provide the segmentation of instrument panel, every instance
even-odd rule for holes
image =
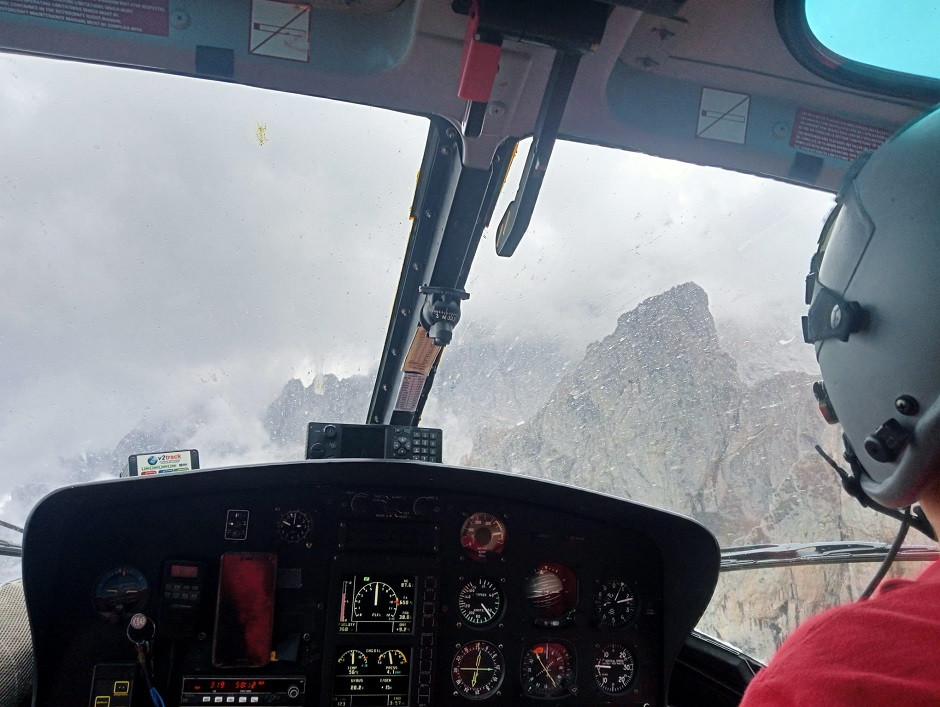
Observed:
[[[28,523],[24,547],[24,583],[37,660],[36,705],[88,704],[94,707],[152,704],[149,689],[156,688],[166,705],[318,705],[322,707],[423,707],[429,705],[588,704],[661,705],[677,649],[706,605],[717,577],[718,548],[708,531],[689,519],[589,492],[513,475],[412,462],[341,460],[226,469],[96,483],[54,492],[37,507]]]

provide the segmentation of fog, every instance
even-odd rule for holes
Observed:
[[[291,377],[309,381],[324,373],[371,375],[381,350],[410,224],[408,214],[427,128],[425,119],[230,85],[24,57],[0,56],[0,158],[0,274],[6,295],[0,301],[0,518],[22,523],[38,492],[23,490],[24,484],[60,485],[75,457],[112,450],[131,429],[191,423],[198,409],[198,427],[190,438],[211,462],[264,461],[271,450],[259,417]],[[558,145],[531,228],[513,259],[496,257],[490,228],[471,274],[463,316],[497,340],[524,337],[552,339],[572,360],[614,327],[618,316],[648,296],[690,279],[705,287],[722,327],[758,332],[753,344],[800,366],[812,366],[812,352],[796,336],[806,266],[832,196],[748,176],[583,145]],[[496,218],[515,189],[511,178]],[[454,426],[460,423],[454,411],[440,411]]]

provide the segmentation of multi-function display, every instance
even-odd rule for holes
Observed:
[[[403,707],[408,705],[411,661],[410,656],[411,648],[403,647],[388,647],[338,648],[334,661],[333,695],[332,701],[333,707]]]
[[[408,634],[412,632],[414,612],[416,578],[412,576],[390,575],[344,575],[341,580],[339,620],[338,629],[340,633],[387,634]]]

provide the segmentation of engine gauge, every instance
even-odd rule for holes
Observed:
[[[350,675],[355,675],[368,667],[368,659],[365,653],[356,649],[350,649],[341,654],[336,662]]]
[[[611,643],[601,647],[595,655],[593,663],[593,680],[596,687],[607,694],[618,695],[626,692],[632,683],[636,672],[636,663],[632,652],[623,644]]]
[[[504,551],[507,533],[505,524],[493,515],[482,512],[476,512],[469,516],[463,524],[460,534],[460,543],[468,557],[478,562],[484,562],[494,556],[501,555]]]
[[[554,698],[569,695],[576,686],[576,674],[575,661],[571,650],[566,644],[559,641],[543,641],[531,645],[523,654],[521,665],[521,680],[524,693],[529,696],[539,698]]]
[[[600,624],[613,627],[625,626],[633,620],[637,613],[637,597],[634,589],[628,582],[621,580],[615,580],[602,583],[599,588],[595,598],[595,609]]]
[[[150,595],[150,587],[148,581],[141,571],[131,566],[120,566],[107,571],[100,576],[96,585],[93,602],[96,611],[104,618],[112,622],[136,612],[145,607]]]
[[[291,510],[281,515],[277,521],[276,528],[279,537],[285,541],[293,543],[302,541],[308,534],[311,528],[312,523],[309,515],[299,510]]]
[[[370,581],[362,586],[356,593],[354,600],[354,614],[360,621],[394,621],[402,602],[392,587],[387,583],[380,581]]]
[[[573,609],[577,602],[577,583],[574,573],[568,568],[558,563],[546,562],[539,565],[526,581],[524,588],[524,595],[539,616],[546,619],[555,619]]]
[[[452,681],[458,694],[471,700],[482,700],[493,696],[499,689],[503,681],[505,666],[503,655],[497,646],[486,641],[474,641],[460,647],[454,657],[451,670]]]
[[[386,668],[389,674],[401,674],[401,666],[407,665],[408,659],[404,652],[400,649],[390,649],[381,653],[378,659],[378,663]]]
[[[484,577],[468,580],[461,588],[457,600],[457,607],[460,616],[467,625],[474,628],[483,628],[492,624],[500,618],[504,606],[503,595],[495,580]]]

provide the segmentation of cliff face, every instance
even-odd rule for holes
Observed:
[[[528,421],[510,428],[492,427],[479,431],[466,463],[564,482],[688,514],[710,528],[722,546],[843,539],[889,539],[893,525],[844,496],[834,474],[812,449],[817,443],[839,458],[838,429],[823,423],[809,390],[814,377],[798,372],[779,372],[747,383],[739,374],[736,362],[722,349],[704,290],[691,282],[649,299],[621,317],[613,334],[589,347],[583,360],[564,377]],[[701,628],[764,659],[799,622],[826,607],[856,598],[875,569],[871,566],[835,566],[735,572],[723,575]]]
[[[788,542],[803,538],[787,520],[800,503],[799,496],[821,494],[830,506],[838,503],[838,486],[821,476],[812,445],[817,441],[831,441],[832,434],[820,419],[808,391],[813,379],[801,373],[781,373],[748,386],[739,377],[735,360],[722,349],[710,312],[706,292],[689,282],[649,299],[621,317],[613,334],[590,346],[582,362],[565,376],[530,420],[511,429],[492,428],[479,434],[467,462],[570,483],[686,513],[706,524],[725,545],[783,540],[776,531],[786,527]],[[813,538],[839,536],[838,527],[813,529]]]
[[[310,421],[327,421],[358,424],[365,422],[373,387],[374,377],[359,375],[342,379],[330,373],[316,377],[310,385],[305,387],[299,379],[292,379],[285,384],[280,394],[269,406],[262,416],[262,422],[269,438],[273,458],[281,460],[304,459],[307,425]]]

